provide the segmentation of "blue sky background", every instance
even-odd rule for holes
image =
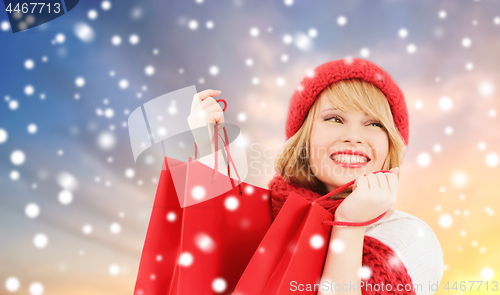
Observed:
[[[0,135],[7,134],[7,138],[0,137],[0,289],[3,295],[15,281],[21,284],[16,294],[28,294],[34,283],[39,282],[47,294],[132,294],[159,173],[135,167],[129,142],[127,121],[129,113],[146,102],[166,93],[192,85],[198,90],[219,89],[227,102],[226,121],[240,126],[247,143],[247,157],[257,169],[250,169],[246,182],[265,188],[273,175],[272,166],[275,154],[285,141],[284,128],[289,99],[306,73],[324,62],[349,56],[369,59],[387,71],[404,91],[410,115],[410,142],[401,171],[398,201],[395,208],[419,217],[431,226],[441,242],[445,259],[445,281],[497,279],[500,265],[494,233],[498,232],[498,187],[500,141],[498,112],[500,108],[498,89],[500,82],[500,0],[420,1],[413,0],[359,1],[249,1],[245,0],[217,1],[111,1],[109,10],[102,1],[82,1],[69,13],[41,26],[13,34],[8,26],[7,12],[0,12]],[[174,102],[178,113],[167,115],[170,130],[186,130],[191,98]],[[73,196],[70,203],[60,202],[61,197]],[[121,44],[113,45],[113,36],[120,36]],[[148,65],[154,67],[154,74],[147,75]],[[132,35],[138,36],[138,43],[129,42]]]

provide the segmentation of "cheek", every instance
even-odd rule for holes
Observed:
[[[326,156],[328,150],[329,144],[327,140],[326,140],[324,136],[317,136],[319,135],[318,130],[314,130],[317,132],[313,132],[311,133],[310,144],[310,148],[309,152],[310,162],[314,164],[319,164]]]
[[[383,136],[380,136],[375,139],[373,147],[375,148],[376,153],[377,161],[384,161],[388,154],[389,150],[389,146],[388,139],[387,135]]]
[[[311,143],[309,151],[309,159],[311,163],[315,163],[317,162],[319,158],[318,149],[318,143],[316,142],[312,143]]]

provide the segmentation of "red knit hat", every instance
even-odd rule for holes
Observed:
[[[331,61],[323,64],[315,68],[313,77],[306,76],[302,81],[301,84],[294,93],[291,100],[288,112],[286,126],[286,138],[287,140],[295,134],[301,127],[309,110],[316,100],[321,92],[329,85],[338,81],[353,78],[359,78],[375,85],[382,91],[388,100],[395,124],[406,146],[408,145],[409,139],[409,124],[408,111],[402,90],[398,86],[389,75],[389,74],[373,63],[367,60],[359,58],[348,58]]]

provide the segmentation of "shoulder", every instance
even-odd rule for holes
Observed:
[[[366,235],[379,235],[381,231],[386,232],[405,233],[403,237],[415,240],[415,239],[427,241],[427,238],[438,242],[437,238],[431,228],[427,224],[427,223],[415,216],[398,210],[391,210],[393,211],[388,213],[382,219],[367,227],[366,231]]]
[[[422,220],[410,214],[394,209],[390,215],[367,227],[365,235],[374,237],[388,246],[398,255],[405,266],[414,284],[422,284],[423,292],[417,292],[417,295],[424,294],[434,294],[428,291],[429,281],[431,284],[440,283],[444,270],[444,262],[443,255],[440,243],[430,226]]]

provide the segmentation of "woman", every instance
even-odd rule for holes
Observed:
[[[395,202],[397,194],[399,167],[402,163],[405,149],[408,143],[408,112],[402,91],[385,71],[367,60],[347,58],[328,62],[316,68],[312,77],[305,77],[291,99],[286,124],[286,142],[275,163],[276,174],[269,183],[272,199],[273,219],[278,214],[288,195],[294,191],[308,200],[313,201],[355,179],[355,184],[320,204],[335,214],[335,221],[344,221],[349,223],[370,221],[387,211],[382,219],[365,226],[333,226],[321,281],[337,284],[337,291],[332,288],[318,288],[318,294],[432,294],[436,291],[443,274],[443,256],[439,242],[430,227],[423,221],[409,214],[391,208]],[[206,121],[210,123],[224,123],[222,110],[212,97],[220,95],[220,91],[207,90],[198,94]],[[373,285],[360,288],[338,289],[338,287],[362,280]],[[390,290],[382,288],[384,283],[402,282],[401,286],[392,285]],[[391,170],[385,173],[371,173],[380,170]],[[407,285],[413,284],[411,291]]]

